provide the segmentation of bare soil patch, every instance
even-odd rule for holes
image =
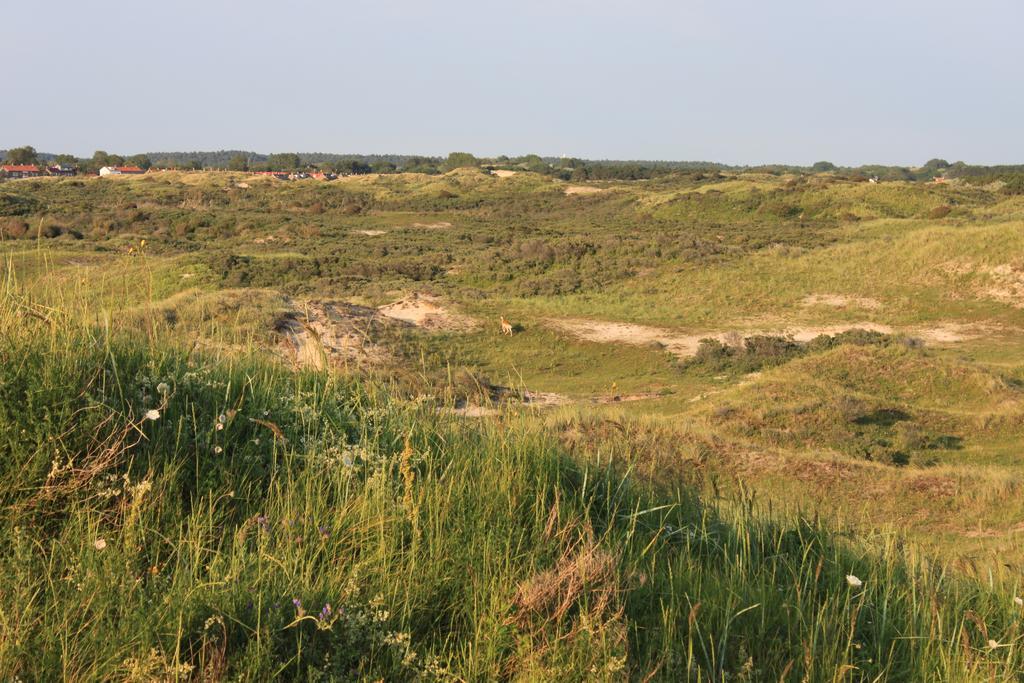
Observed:
[[[378,236],[383,235],[388,232],[384,230],[378,230],[368,229],[366,230],[358,230],[354,231],[355,233],[367,236]]]
[[[467,316],[454,312],[442,306],[439,299],[430,295],[415,293],[405,298],[377,309],[380,314],[386,317],[406,322],[427,329],[438,330],[461,331],[473,329],[478,325],[475,320]]]
[[[600,193],[605,191],[605,189],[591,186],[584,186],[570,185],[565,188],[564,193],[567,195],[587,195]]]
[[[506,178],[511,177],[516,175],[517,171],[496,169],[491,171],[491,174],[497,177],[502,178]]]

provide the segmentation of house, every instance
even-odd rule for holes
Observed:
[[[278,179],[285,180],[289,179],[289,173],[286,171],[254,171],[250,172],[254,175],[263,176],[269,176],[274,177]]]
[[[99,169],[99,176],[129,174],[141,174],[145,173],[144,169],[137,166],[106,166]]]
[[[40,169],[35,165],[4,165],[0,167],[0,174],[9,179],[35,177],[41,174]]]
[[[75,176],[78,170],[77,167],[66,164],[55,164],[46,168],[49,175],[54,176]]]

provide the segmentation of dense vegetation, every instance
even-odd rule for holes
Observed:
[[[95,173],[102,166],[123,164],[181,170],[217,169],[239,171],[285,171],[314,169],[347,174],[410,172],[436,174],[463,167],[473,167],[541,173],[571,181],[649,179],[690,172],[714,174],[720,171],[746,171],[775,174],[833,172],[841,176],[861,181],[873,178],[884,180],[929,181],[938,176],[966,179],[976,183],[1005,182],[1019,193],[1024,193],[1024,165],[983,166],[934,158],[919,167],[875,165],[839,166],[825,160],[809,166],[774,164],[758,166],[733,166],[707,161],[589,160],[570,157],[543,157],[533,154],[516,157],[479,158],[467,152],[454,152],[445,157],[386,154],[280,153],[264,154],[241,150],[174,152],[151,152],[125,156],[96,151],[91,158],[77,159],[74,155],[38,153],[31,145],[7,150],[0,150],[0,157],[9,163],[26,164],[47,161],[77,165],[85,172]]]

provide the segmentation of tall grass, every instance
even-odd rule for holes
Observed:
[[[37,306],[8,279],[0,302],[0,673],[25,680],[165,680],[370,679],[401,680],[1004,680],[1022,673],[1019,639],[1022,612],[1010,592],[964,579],[915,559],[898,543],[870,549],[803,518],[773,519],[751,504],[738,511],[719,511],[684,488],[657,491],[599,447],[570,455],[540,423],[511,416],[475,424],[390,398],[388,389],[325,373],[295,372],[254,355],[204,355],[159,335],[113,331]]]

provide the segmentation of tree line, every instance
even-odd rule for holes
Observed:
[[[736,166],[703,161],[591,160],[568,157],[545,157],[535,154],[516,156],[479,157],[467,152],[453,152],[445,157],[389,154],[344,154],[287,152],[264,154],[239,150],[146,153],[123,156],[97,149],[91,157],[80,158],[73,155],[39,153],[29,145],[0,152],[7,164],[64,164],[78,167],[83,173],[95,173],[104,166],[137,166],[144,169],[163,168],[182,170],[218,169],[240,171],[272,171],[289,172],[314,171],[350,175],[408,172],[438,174],[461,168],[536,172],[569,181],[606,180],[639,180],[652,179],[681,172],[712,174],[722,171],[754,171],[778,175],[786,173],[829,173],[855,180],[877,179],[882,180],[928,181],[937,177],[960,178],[972,183],[1000,181],[1012,192],[1016,188],[1024,195],[1024,165],[980,166],[934,158],[919,167],[877,165],[841,166],[821,160],[809,166],[785,165]]]

